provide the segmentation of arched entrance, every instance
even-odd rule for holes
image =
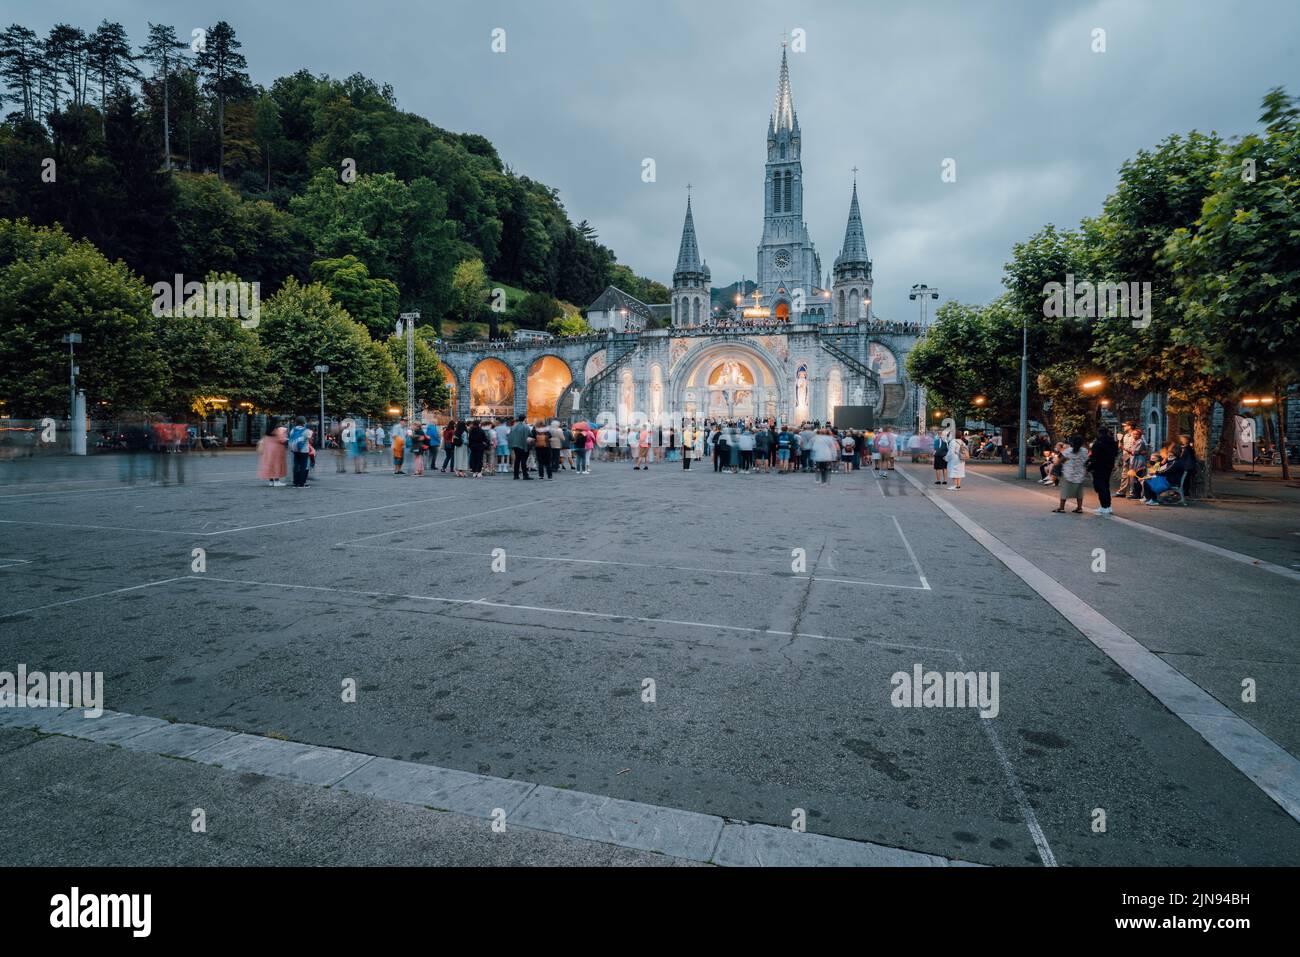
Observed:
[[[509,367],[499,359],[489,358],[482,361],[475,366],[470,378],[470,415],[475,416],[506,416],[514,414],[514,379]]]
[[[446,412],[454,416],[458,407],[457,401],[458,395],[458,385],[455,373],[446,363],[440,361],[439,364],[444,377],[444,384],[448,391],[448,399],[439,411]]]
[[[536,360],[529,368],[526,385],[527,409],[527,418],[531,422],[541,419],[551,419],[557,415],[557,407],[560,397],[572,381],[572,376],[567,364],[555,356],[545,355]]]
[[[785,413],[785,390],[778,362],[759,346],[745,341],[711,342],[683,358],[672,374],[670,410],[690,419],[754,419],[781,418]]]
[[[789,320],[790,308],[789,303],[785,301],[781,301],[776,304],[775,313],[776,319],[781,322],[785,322]]]

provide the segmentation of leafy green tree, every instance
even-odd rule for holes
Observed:
[[[193,410],[206,418],[217,409],[203,400],[214,398],[224,399],[226,408],[234,409],[244,400],[263,407],[274,397],[276,384],[268,369],[267,356],[255,330],[242,326],[241,317],[206,314],[206,309],[186,309],[181,307],[155,319],[155,339],[168,367],[168,379],[160,398],[160,406],[170,413],[177,414]],[[213,273],[205,277],[208,282],[240,282],[238,275]]]
[[[908,375],[924,386],[938,404],[938,408],[960,422],[975,416],[998,423],[1011,435],[1018,420],[1019,389],[1020,321],[1009,304],[1009,296],[1005,294],[986,307],[950,301],[941,305],[927,334],[908,355]],[[975,405],[975,398],[984,396],[987,402],[982,408]]]
[[[1209,367],[1225,369],[1246,389],[1276,394],[1284,417],[1286,387],[1300,380],[1300,123],[1296,100],[1277,87],[1264,97],[1261,121],[1266,127],[1264,135],[1249,134],[1223,153],[1194,227],[1175,229],[1166,246],[1162,264],[1171,271],[1186,324],[1178,341],[1194,343]],[[1283,476],[1290,479],[1289,463],[1283,453]],[[1225,433],[1232,410],[1225,408]]]
[[[327,288],[319,284],[302,285],[291,277],[263,307],[257,334],[267,354],[269,371],[279,380],[274,403],[285,412],[309,413],[319,405],[319,379],[313,368],[322,363],[331,367],[325,378],[326,407],[343,413],[379,414],[401,391],[401,378],[385,346],[372,340],[364,327],[349,316],[344,308],[333,300]]]
[[[75,332],[83,336],[75,354],[81,370],[77,381],[92,407],[104,401],[118,408],[147,408],[167,374],[153,339],[150,290],[122,262],[111,263],[87,241],[74,241],[60,228],[34,227],[25,220],[0,220],[0,393],[8,413],[19,416],[66,416],[69,403],[68,346],[62,343],[63,334]]]
[[[451,342],[458,343],[487,340],[488,331],[487,325],[480,323],[459,323],[449,337]]]
[[[490,338],[496,338],[498,333],[497,312],[483,308],[489,292],[489,283],[483,262],[478,259],[468,259],[457,264],[453,271],[451,279],[451,312],[462,322],[474,322],[487,311],[488,315]]]
[[[373,338],[382,339],[391,331],[399,311],[400,294],[397,285],[388,279],[371,276],[365,264],[354,256],[348,255],[334,259],[316,260],[310,267],[311,279],[329,289],[333,298],[343,306],[351,316],[365,327]]]
[[[533,292],[526,295],[515,307],[510,316],[519,328],[541,330],[546,329],[550,322],[565,315],[563,308],[555,298],[544,293]]]
[[[1198,457],[1206,464],[1197,475],[1205,495],[1212,494],[1210,435],[1214,403],[1240,392],[1228,364],[1216,360],[1201,329],[1191,320],[1186,303],[1177,296],[1174,283],[1175,263],[1165,255],[1166,244],[1180,230],[1193,230],[1218,167],[1223,143],[1216,135],[1194,132],[1169,137],[1152,150],[1141,150],[1121,167],[1119,183],[1105,204],[1098,223],[1098,264],[1106,279],[1151,284],[1152,315],[1136,321],[1126,316],[1103,318],[1095,324],[1092,354],[1109,378],[1140,392],[1165,392],[1172,410],[1190,412],[1193,418],[1193,439]]]
[[[270,293],[285,276],[306,276],[308,271],[310,243],[294,217],[266,201],[244,200],[239,192],[213,175],[176,173],[172,178],[176,192],[176,200],[171,213],[171,228],[175,237],[173,258],[174,270],[188,277],[202,275],[211,270],[234,272],[260,282],[264,291]]]
[[[567,313],[550,321],[546,327],[546,331],[558,337],[571,337],[591,334],[593,330],[587,322],[579,313]]]
[[[1087,358],[1091,349],[1093,322],[1089,315],[1055,315],[1049,302],[1051,285],[1096,281],[1097,271],[1094,231],[1085,223],[1081,230],[1059,230],[1050,224],[1013,248],[1012,259],[1005,265],[1003,282],[1008,292],[1004,303],[1009,311],[1010,328],[1003,331],[1007,367],[1013,367],[1018,401],[1021,325],[1027,337],[1029,362],[1029,417],[1046,425],[1053,433],[1063,434],[1062,425],[1054,420],[1053,409],[1072,406],[1079,393],[1079,382],[1068,382],[1060,375],[1061,363]],[[1041,371],[1055,366],[1057,375],[1040,376]]]

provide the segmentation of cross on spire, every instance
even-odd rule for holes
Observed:
[[[853,178],[854,185],[856,186],[856,176],[859,170],[856,166],[852,168]]]

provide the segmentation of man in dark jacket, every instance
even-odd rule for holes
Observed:
[[[521,477],[525,480],[531,480],[527,463],[530,439],[530,429],[522,417],[515,417],[513,425],[508,434],[508,444],[510,449],[513,465],[513,475],[516,480]]]
[[[1112,515],[1110,481],[1115,462],[1119,454],[1119,447],[1108,428],[1104,426],[1099,429],[1098,437],[1091,445],[1087,466],[1092,474],[1093,487],[1098,497],[1099,507],[1095,510],[1098,515]]]

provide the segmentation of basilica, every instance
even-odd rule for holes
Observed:
[[[507,343],[449,345],[440,349],[453,393],[454,417],[525,414],[529,419],[555,418],[667,423],[684,419],[772,419],[785,422],[833,421],[840,407],[868,408],[876,424],[913,427],[919,402],[905,375],[904,360],[922,331],[916,324],[881,321],[872,310],[873,277],[855,180],[852,185],[843,245],[827,275],[803,217],[802,134],[792,94],[789,59],[783,48],[776,95],[766,130],[766,159],[763,172],[763,230],[757,247],[756,280],[731,302],[717,301],[709,267],[701,252],[692,200],[688,196],[669,304],[647,304],[610,285],[585,311],[594,335]]]

